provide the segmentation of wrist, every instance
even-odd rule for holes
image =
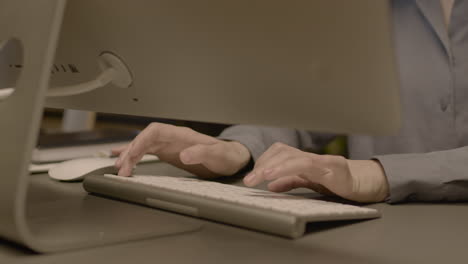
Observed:
[[[389,186],[385,171],[381,163],[377,160],[369,160],[369,162],[374,165],[371,166],[375,168],[371,171],[376,175],[372,178],[375,180],[377,189],[376,192],[377,193],[376,198],[376,202],[380,202],[385,201],[385,200],[389,195]]]
[[[356,193],[358,194],[360,202],[382,202],[388,197],[389,193],[389,188],[387,179],[383,168],[379,161],[375,160],[348,160],[348,164],[352,178],[356,183],[357,188]]]

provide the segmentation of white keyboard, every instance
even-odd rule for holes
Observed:
[[[135,184],[148,187],[154,188],[154,193],[156,198],[148,197],[148,199],[155,200],[151,205],[158,207],[158,200],[163,209],[173,210],[166,205],[175,203],[176,210],[182,206],[188,207],[193,209],[190,214],[206,218],[214,218],[213,220],[221,221],[257,229],[256,226],[249,225],[249,222],[259,222],[254,219],[247,220],[243,223],[228,220],[244,214],[248,218],[263,217],[268,218],[259,221],[270,221],[268,217],[274,218],[283,217],[279,222],[290,222],[292,230],[288,230],[285,235],[283,231],[281,235],[297,237],[303,234],[306,222],[337,220],[373,218],[379,216],[379,212],[373,209],[325,201],[287,194],[277,193],[256,189],[190,178],[161,176],[153,176],[137,175],[130,177],[121,177],[107,174],[103,176],[111,180],[131,185]],[[218,216],[210,210],[222,210],[224,215],[232,215],[229,217]],[[172,197],[166,197],[167,192],[180,195],[180,199]],[[269,227],[265,231],[276,233]]]

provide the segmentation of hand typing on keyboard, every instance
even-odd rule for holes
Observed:
[[[305,152],[277,142],[265,152],[256,162],[252,172],[244,178],[244,183],[248,186],[252,187],[266,180],[272,181],[269,185],[269,191],[282,192],[301,187],[309,188],[324,194],[333,194],[351,200],[362,202],[376,202],[383,201],[388,194],[388,184],[382,167],[377,161],[367,160],[348,160],[340,156],[320,155]],[[247,147],[237,142],[227,142],[194,131],[188,128],[158,123],[153,123],[143,131],[127,146],[112,152],[120,155],[115,167],[119,168],[119,176],[128,176],[132,174],[132,169],[144,154],[154,154],[164,161],[202,177],[207,178],[225,175],[233,175],[247,165],[251,157]]]
[[[254,169],[244,179],[244,183],[248,186],[252,187],[266,180],[270,180],[268,187],[271,191],[280,192],[288,191],[295,188],[303,187],[313,189],[324,194],[335,194],[344,198],[360,202],[379,202],[384,200],[388,194],[388,184],[382,167],[377,161],[369,160],[348,160],[343,157],[327,155],[318,155],[302,151],[280,143],[276,143],[267,150],[256,162]]]
[[[157,155],[159,159],[175,166],[181,168],[201,177],[208,178],[220,176],[233,175],[248,164],[250,160],[250,154],[246,147],[237,142],[230,142],[221,140],[199,133],[188,128],[158,123],[152,123],[145,129],[128,145],[112,151],[114,155],[119,155],[119,159],[116,162],[116,167],[119,169],[118,176],[130,176],[134,167],[141,158],[146,154],[152,154]]]

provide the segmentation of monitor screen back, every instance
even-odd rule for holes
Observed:
[[[52,107],[176,119],[235,124],[251,124],[297,128],[318,131],[349,133],[388,134],[397,131],[399,124],[399,95],[393,48],[390,1],[360,0],[224,0],[68,0],[51,79],[51,86],[69,85],[91,80],[99,74],[98,57],[102,52],[111,52],[123,60],[133,75],[132,87],[124,89],[110,85],[82,95],[48,99],[45,106]]]

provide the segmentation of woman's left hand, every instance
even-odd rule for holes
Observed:
[[[267,180],[271,181],[268,185],[268,190],[276,192],[284,192],[296,188],[303,187],[312,189],[320,193],[328,195],[334,194],[343,198],[359,202],[382,202],[388,195],[388,183],[383,169],[379,162],[375,160],[349,160],[341,156],[321,155],[305,152],[281,143],[275,143],[256,161],[254,169],[244,178],[244,184],[250,187],[255,186]]]

